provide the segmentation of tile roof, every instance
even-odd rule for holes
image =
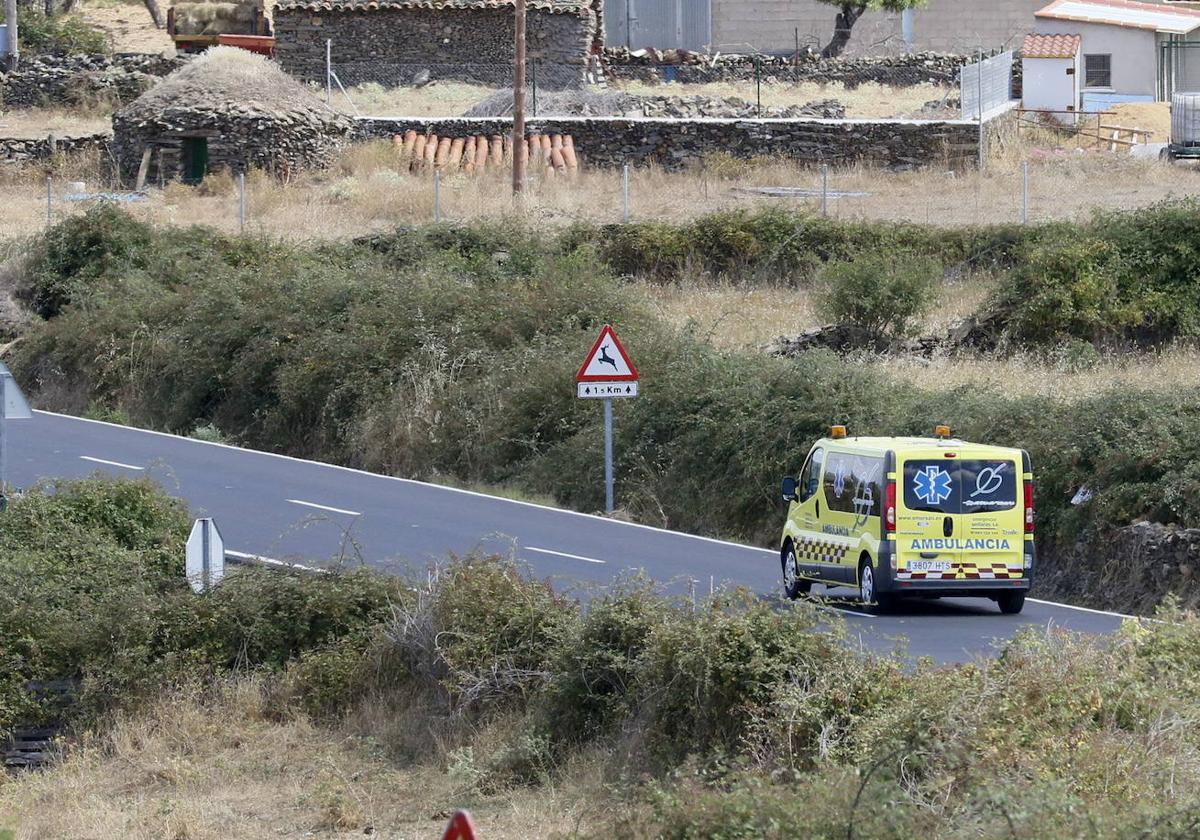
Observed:
[[[1022,49],[1022,58],[1073,58],[1078,54],[1081,44],[1081,36],[1076,34],[1029,34],[1024,39]]]
[[[313,12],[336,11],[373,11],[383,9],[471,10],[478,9],[506,9],[514,6],[514,0],[278,0],[274,8],[278,11],[309,11]],[[600,0],[527,0],[527,8],[561,14],[585,14]]]
[[[1054,0],[1049,5],[1035,12],[1037,18],[1112,25],[1182,35],[1187,34],[1200,27],[1200,10],[1131,0]]]

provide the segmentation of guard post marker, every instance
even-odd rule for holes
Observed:
[[[639,375],[635,366],[619,340],[612,326],[605,324],[576,375],[577,397],[583,399],[604,399],[605,512],[610,514],[615,510],[614,493],[613,440],[612,399],[617,398],[632,398],[637,396],[639,391]]]

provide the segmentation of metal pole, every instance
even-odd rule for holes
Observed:
[[[239,191],[239,230],[244,233],[246,218],[245,183],[245,173],[239,173],[238,183]]]
[[[538,60],[534,59],[531,63],[532,106],[532,112],[535,119],[538,115],[538,93],[537,78]]]
[[[514,100],[512,136],[511,142],[513,157],[513,193],[518,194],[524,190],[526,163],[524,147],[525,139],[525,126],[524,101],[526,49],[526,0],[515,0],[514,8],[515,40],[515,48],[513,92]]]
[[[52,178],[47,175],[46,182],[46,195],[47,217],[47,223],[48,227],[53,225],[52,208]]]
[[[984,170],[985,162],[984,128],[983,117],[983,52],[981,47],[978,51],[977,95],[978,95],[977,105],[979,126],[978,131],[978,165],[980,170]]]
[[[614,510],[613,446],[612,399],[604,399],[605,449],[605,477],[606,499],[606,512],[611,514]]]
[[[5,409],[6,403],[5,389],[7,377],[0,375],[0,511],[6,506],[7,500],[6,466],[7,460],[7,443]]]
[[[441,219],[440,200],[440,170],[435,169],[433,174],[434,194],[434,219],[435,223],[440,223]]]
[[[759,57],[755,56],[754,65],[755,63],[755,69],[757,113],[757,117],[761,118],[762,114],[761,97],[761,62]]]
[[[331,101],[331,80],[332,76],[331,53],[331,47],[332,43],[331,39],[327,39],[326,44],[326,71],[325,102],[328,106]]]
[[[1029,204],[1029,164],[1026,160],[1023,164],[1023,185],[1022,208],[1022,224],[1028,224]]]
[[[623,222],[630,222],[630,206],[629,193],[630,189],[629,172],[629,163],[624,163],[623,168]]]
[[[19,47],[17,5],[16,0],[5,0],[5,13],[8,55],[7,60],[8,70],[16,70],[19,63]]]
[[[827,217],[828,213],[828,164],[822,164],[822,197],[821,204],[823,217]]]

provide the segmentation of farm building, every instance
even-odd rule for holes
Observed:
[[[351,122],[328,107],[264,57],[231,47],[215,47],[176,71],[114,116],[114,151],[123,178],[134,179],[145,160],[150,181],[177,179],[196,183],[209,172],[224,168],[237,173],[255,167],[279,174],[326,165],[351,132]]]
[[[344,85],[371,82],[406,85],[425,79],[460,79],[500,85],[511,84],[514,52],[513,0],[280,0],[274,10],[277,61],[290,73],[304,79],[325,81],[327,41],[334,70]],[[575,87],[584,81],[590,55],[601,42],[600,18],[601,0],[527,0],[527,52],[531,75],[535,72],[542,87]]]
[[[1023,105],[1026,109],[1042,111],[1063,123],[1074,125],[1081,105],[1080,92],[1080,54],[1081,36],[1074,34],[1031,34],[1025,37],[1022,48],[1023,76]]]
[[[1174,90],[1200,90],[1200,8],[1121,0],[1055,0],[1036,12],[1036,33],[1042,35],[1070,35],[1079,37],[1079,56],[1077,85],[1080,109],[1086,112],[1102,111],[1113,105],[1125,102],[1169,101]],[[1027,79],[1025,83],[1027,104],[1031,84]]]

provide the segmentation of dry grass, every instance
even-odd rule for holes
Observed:
[[[31,139],[45,138],[50,133],[60,137],[80,136],[98,133],[111,129],[110,113],[105,109],[91,111],[76,109],[46,108],[42,109],[12,110],[0,112],[0,137]]]
[[[164,29],[157,29],[145,6],[136,0],[86,0],[77,7],[77,12],[83,21],[105,33],[113,52],[174,54],[174,45]],[[160,4],[164,15],[169,4]]]
[[[985,172],[932,169],[898,173],[863,166],[830,171],[829,189],[868,195],[830,198],[829,213],[836,218],[901,221],[950,226],[1020,221],[1023,185],[1019,152],[1027,153],[1030,163],[1030,220],[1083,219],[1098,209],[1127,210],[1172,198],[1200,197],[1200,173],[1193,169],[1105,154],[1059,153],[1029,147],[995,163]],[[248,219],[252,230],[295,240],[341,238],[434,219],[433,178],[410,174],[388,143],[351,148],[330,171],[303,174],[286,185],[258,173],[249,176]],[[791,161],[769,160],[746,162],[717,157],[706,168],[671,174],[658,169],[633,170],[630,189],[632,218],[676,221],[718,210],[769,204],[818,211],[820,197],[770,198],[752,192],[756,188],[785,186],[820,190],[820,173]],[[576,181],[534,175],[523,199],[514,203],[506,171],[473,177],[451,172],[441,179],[442,220],[521,217],[531,224],[555,227],[579,220],[610,222],[622,218],[621,173],[614,170],[585,170]],[[231,232],[238,226],[232,179],[223,179],[229,190],[195,190],[177,185],[150,192],[148,200],[129,206],[135,214],[161,224],[207,224]],[[0,170],[7,210],[0,218],[0,237],[25,236],[45,226],[45,170],[34,168]],[[87,162],[75,161],[70,176],[59,172],[56,177],[78,179]],[[83,179],[95,185],[102,167],[94,160],[95,171]],[[79,207],[59,205],[56,214],[76,212]]]
[[[20,840],[108,840],[114,838],[157,840],[265,840],[269,838],[438,837],[448,822],[444,813],[468,805],[486,838],[544,837],[567,834],[581,819],[599,817],[584,793],[599,786],[594,764],[574,774],[578,796],[564,792],[566,786],[514,791],[490,797],[464,792],[460,782],[439,763],[402,767],[386,761],[372,742],[314,726],[303,719],[278,721],[267,714],[260,687],[245,681],[204,702],[193,696],[168,697],[142,715],[124,718],[72,749],[58,767],[0,782],[0,827],[13,828]]]

